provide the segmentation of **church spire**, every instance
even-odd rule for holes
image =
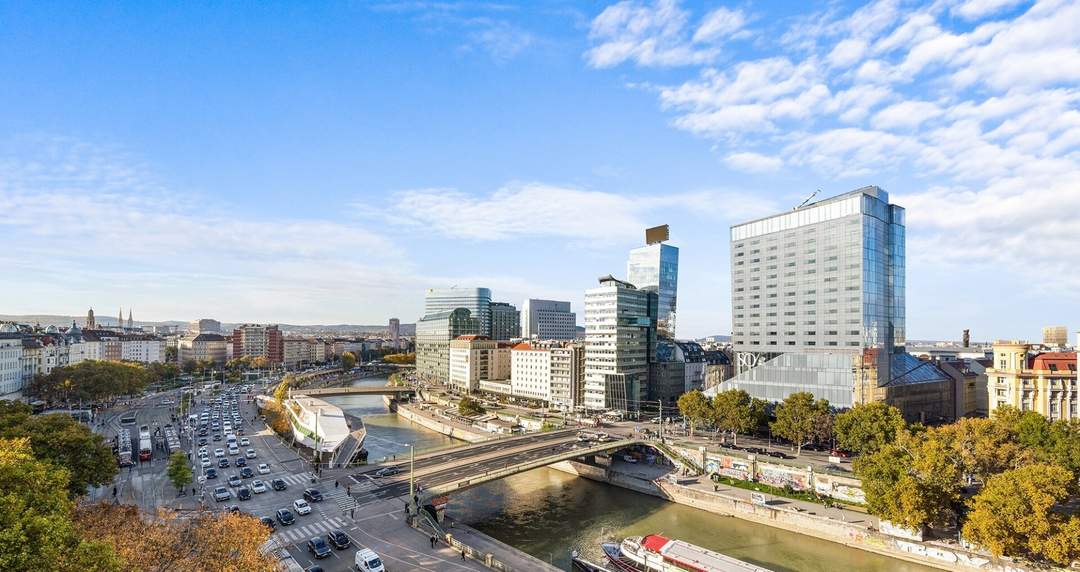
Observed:
[[[132,330],[130,329],[134,329],[134,326],[132,316],[132,310],[129,306],[129,310],[127,322],[127,329]]]
[[[119,329],[123,329],[124,322],[123,320],[122,305],[119,310],[117,328]]]

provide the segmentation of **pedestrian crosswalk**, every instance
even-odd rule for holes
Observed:
[[[290,485],[302,485],[307,486],[311,484],[311,478],[309,473],[302,474],[294,474],[279,476],[271,476],[270,479],[280,478]]]
[[[321,521],[300,526],[299,524],[303,522],[304,517],[299,517],[296,525],[285,527],[279,527],[278,531],[274,534],[274,538],[289,544],[305,541],[316,536],[324,536],[331,530],[345,528],[346,520],[341,517],[334,517]]]

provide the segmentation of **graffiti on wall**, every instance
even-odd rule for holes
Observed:
[[[751,466],[749,461],[728,456],[721,457],[708,457],[706,460],[706,471],[710,473],[715,473],[732,478],[742,480],[751,480]]]
[[[782,469],[777,467],[763,465],[759,465],[758,471],[756,475],[756,480],[760,482],[774,486],[781,487],[789,486],[795,490],[806,490],[809,488],[808,483],[808,477],[805,473]]]
[[[827,496],[848,502],[865,503],[865,496],[861,488],[829,481],[819,477],[815,479],[814,489],[818,494]]]

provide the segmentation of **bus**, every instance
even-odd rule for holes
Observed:
[[[133,466],[131,434],[126,430],[121,430],[117,437],[117,452],[118,464],[120,467]]]
[[[152,457],[152,447],[151,436],[149,428],[147,425],[142,425],[139,430],[139,461],[149,461]]]

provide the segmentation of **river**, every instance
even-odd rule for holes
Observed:
[[[933,569],[731,517],[720,516],[606,484],[602,484],[549,469],[539,469],[484,485],[451,497],[448,514],[497,539],[563,569],[570,570],[569,554],[574,548],[597,562],[603,559],[598,547],[599,541],[655,533],[680,539],[778,571],[929,572]],[[420,452],[462,443],[400,419],[388,411],[379,396],[351,396],[326,398],[347,412],[363,417],[369,433],[364,444],[373,463],[384,457],[408,455],[408,442]],[[378,378],[357,381],[354,385],[383,385],[387,380]]]

